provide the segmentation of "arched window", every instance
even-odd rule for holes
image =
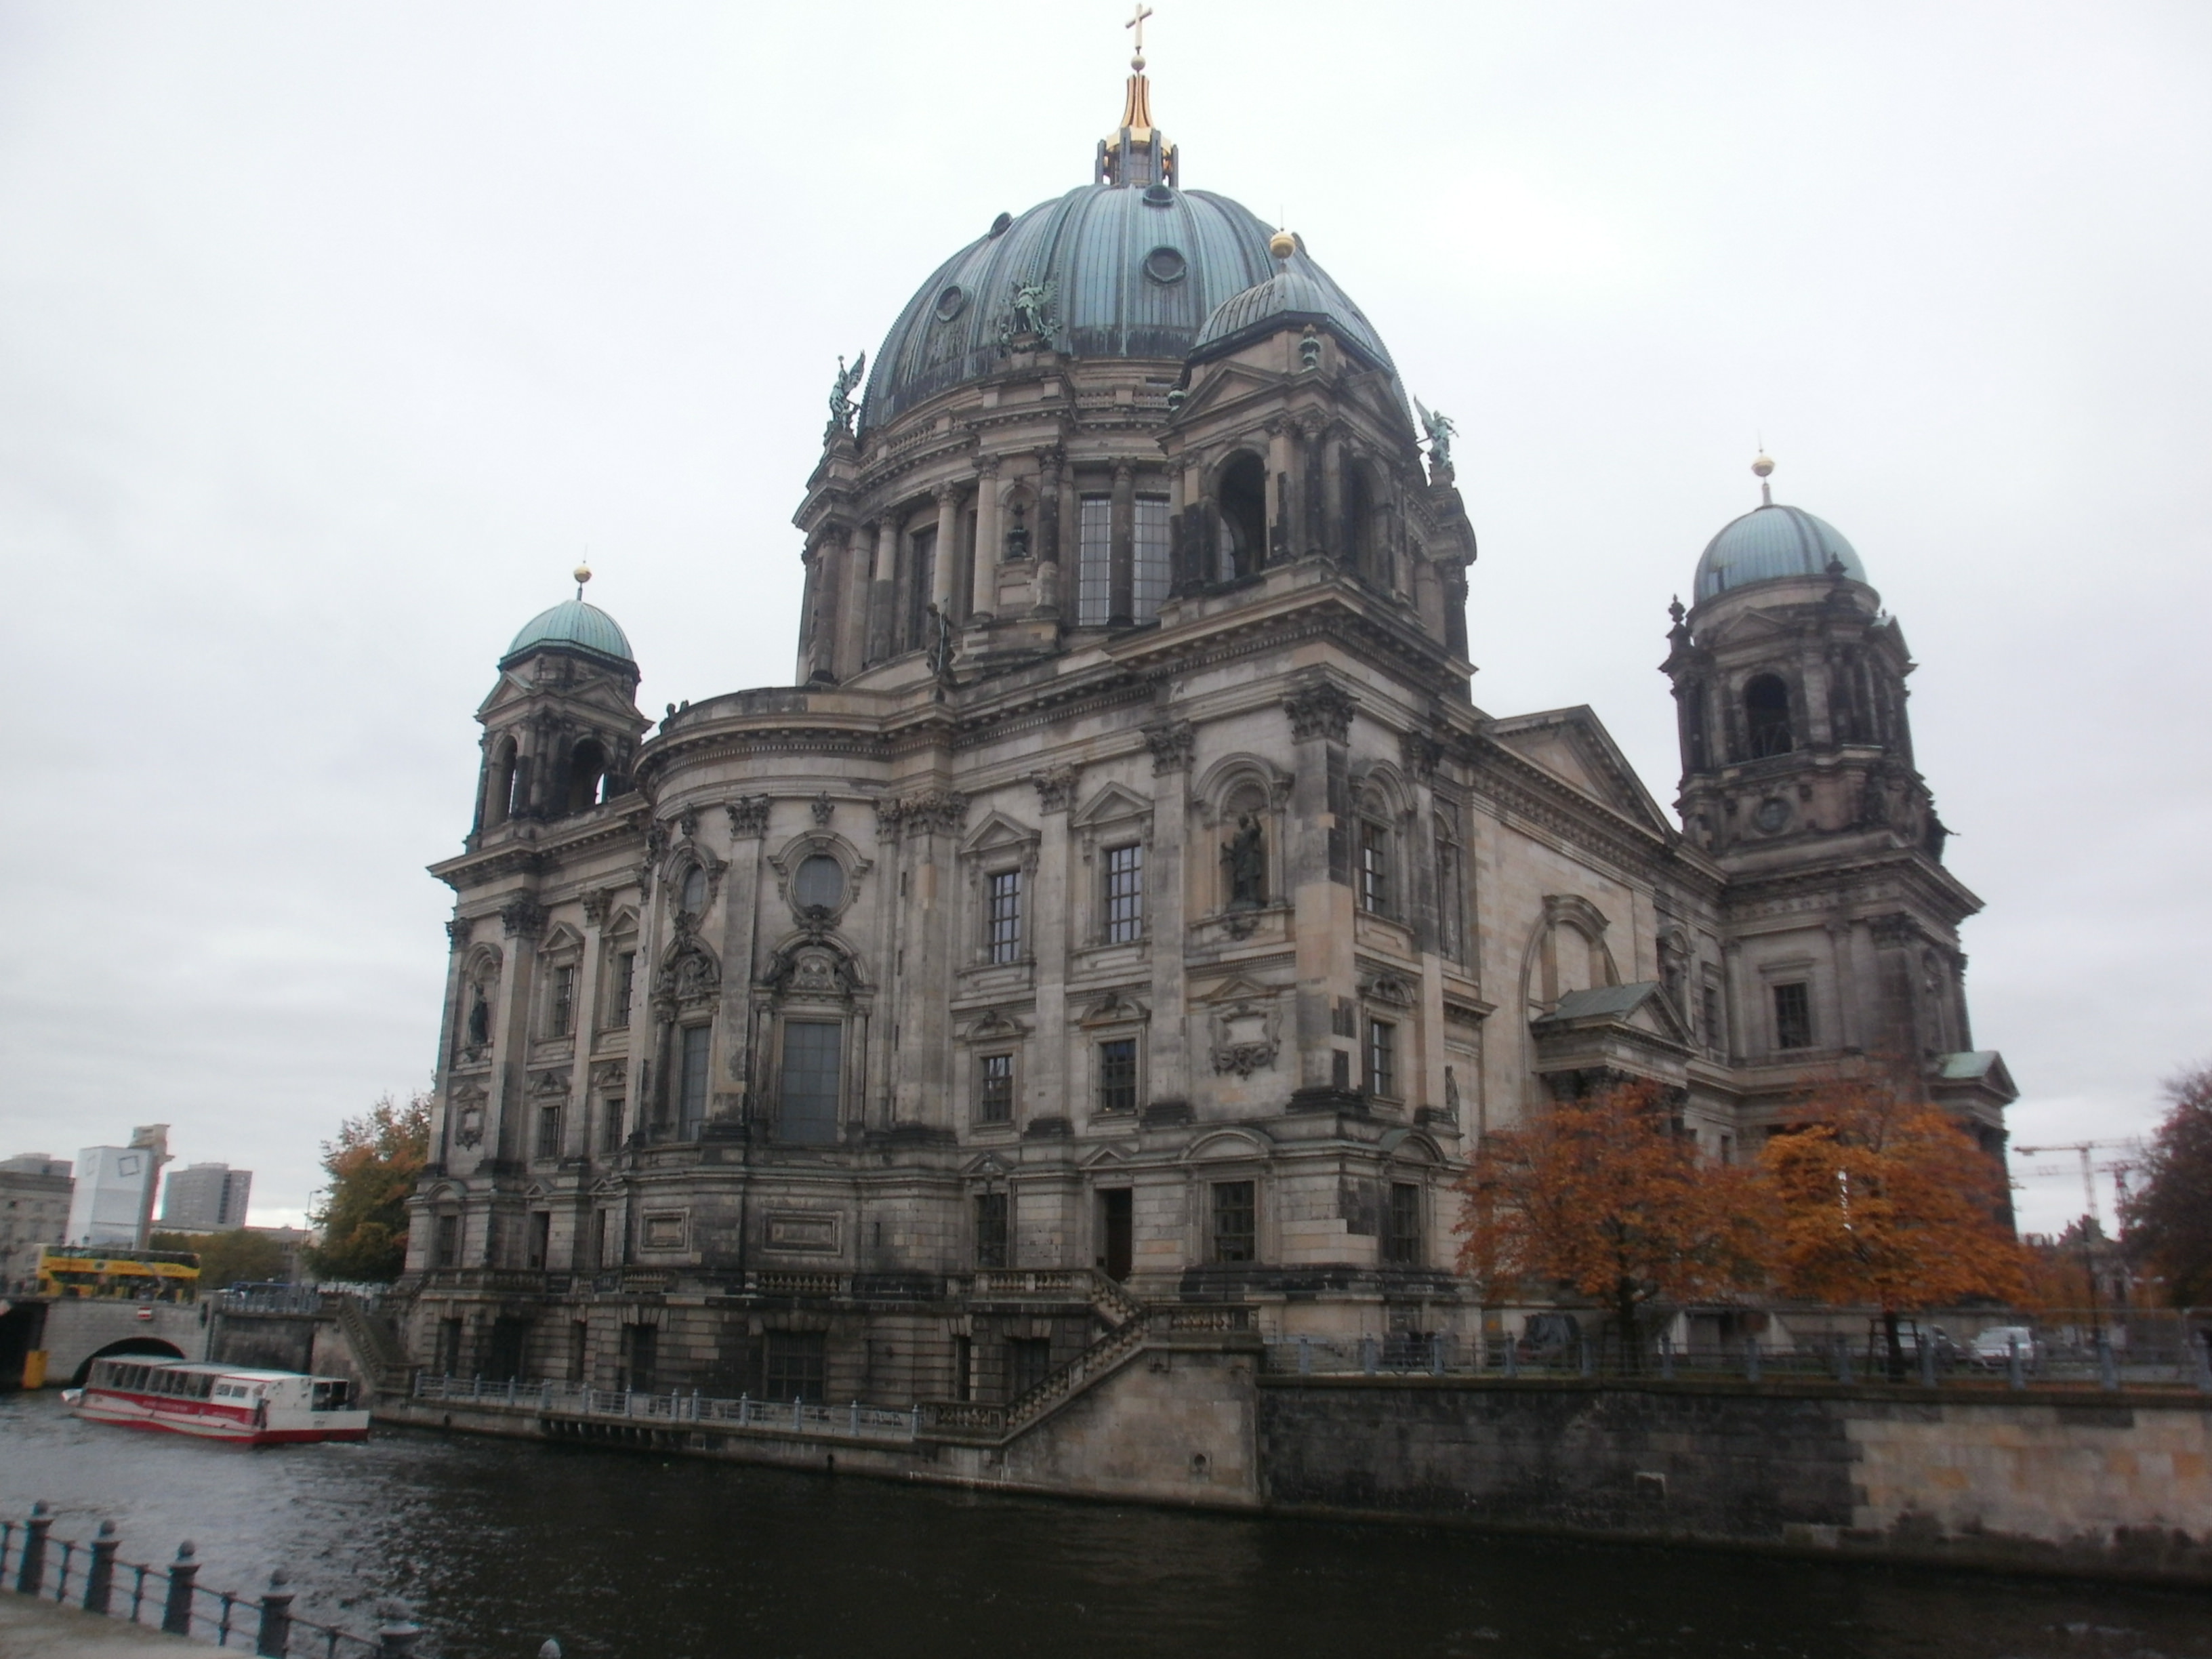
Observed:
[[[1220,515],[1220,543],[1218,550],[1218,578],[1225,581],[1258,574],[1265,562],[1267,473],[1259,457],[1244,453],[1235,457],[1224,470],[1218,486],[1218,501]]]
[[[587,810],[602,799],[600,791],[606,764],[605,749],[594,739],[587,738],[577,744],[570,753],[568,766],[567,812],[574,813]]]
[[[1779,677],[1764,673],[1753,678],[1745,688],[1747,728],[1751,756],[1753,759],[1790,753],[1795,748],[1788,687]]]
[[[843,899],[845,878],[842,867],[836,858],[825,854],[813,854],[801,861],[794,873],[792,884],[793,897],[801,910],[834,910]]]
[[[694,864],[687,871],[683,880],[680,894],[680,908],[684,915],[695,918],[703,914],[708,903],[708,876],[703,867]]]

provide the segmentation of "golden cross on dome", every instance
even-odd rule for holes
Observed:
[[[1133,17],[1123,26],[1134,31],[1134,52],[1140,64],[1143,52],[1143,27],[1146,21],[1153,15],[1153,9],[1140,3],[1135,5]]]

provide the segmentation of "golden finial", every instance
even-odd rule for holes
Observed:
[[[1268,245],[1270,254],[1279,261],[1287,261],[1297,250],[1297,238],[1286,229],[1279,229],[1270,239]]]
[[[592,573],[587,563],[580,562],[574,568],[572,574],[577,586],[577,599],[581,602],[585,586],[592,578]]]
[[[1764,453],[1762,448],[1752,465],[1751,470],[1761,481],[1762,505],[1773,506],[1771,485],[1767,481],[1775,466],[1774,461]]]

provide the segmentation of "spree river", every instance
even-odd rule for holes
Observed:
[[[256,1591],[280,1564],[295,1581],[302,1614],[368,1633],[384,1598],[402,1597],[445,1659],[527,1659],[551,1635],[571,1659],[690,1659],[933,1656],[1769,1656],[1979,1659],[2212,1659],[2212,1598],[2173,1593],[1699,1552],[1504,1539],[1460,1530],[1244,1518],[973,1494],[869,1480],[381,1427],[368,1443],[246,1449],[76,1422],[51,1394],[0,1397],[0,1510],[14,1519],[42,1498],[58,1511],[57,1534],[85,1539],[103,1517],[118,1522],[125,1560],[164,1561],[191,1537],[210,1588]]]

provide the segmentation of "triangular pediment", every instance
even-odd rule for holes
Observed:
[[[1255,981],[1242,976],[1235,976],[1206,994],[1202,1001],[1211,1005],[1231,1005],[1245,1002],[1271,1000],[1280,994],[1282,988]]]
[[[1109,783],[1075,814],[1073,822],[1081,828],[1128,818],[1150,819],[1153,812],[1153,803],[1119,783]]]
[[[1664,836],[1674,828],[1593,711],[1587,705],[1494,720],[1485,734],[1505,749],[1592,799]]]
[[[1645,981],[1567,992],[1553,1011],[1531,1023],[1539,1029],[1612,1024],[1670,1044],[1688,1047],[1693,1038],[1658,981]]]
[[[963,851],[972,854],[1004,847],[1020,847],[1033,844],[1040,839],[1036,828],[1024,824],[995,810],[988,814],[971,831],[963,842]]]

